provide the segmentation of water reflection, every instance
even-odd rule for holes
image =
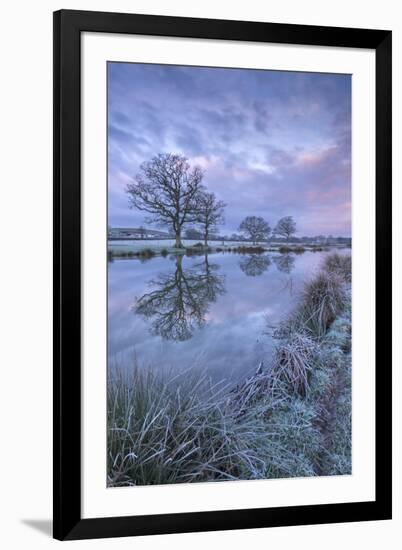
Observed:
[[[141,296],[133,308],[136,313],[145,317],[150,323],[150,329],[152,334],[159,336],[166,340],[183,341],[189,340],[193,335],[195,328],[201,328],[205,323],[206,315],[211,304],[216,301],[217,297],[225,292],[224,276],[216,272],[220,266],[210,263],[207,254],[202,261],[187,269],[183,269],[183,256],[177,256],[175,269],[174,273],[165,273],[158,275],[157,279],[151,281],[151,285],[155,287],[152,291]]]
[[[278,270],[284,273],[289,274],[291,273],[295,266],[295,261],[296,257],[295,256],[288,253],[284,253],[273,257],[273,260]]]
[[[152,291],[144,294],[138,299],[132,310],[149,321],[149,327],[151,334],[161,337],[165,340],[171,340],[181,342],[191,339],[196,328],[204,327],[206,316],[211,304],[216,302],[218,296],[225,292],[225,276],[218,273],[219,265],[210,262],[208,254],[204,255],[203,260],[189,268],[183,268],[183,256],[175,256],[175,271],[159,274],[156,279],[152,279],[149,284],[154,287]],[[272,262],[268,254],[249,254],[241,259],[238,265],[244,274],[251,277],[260,276],[267,271]],[[279,271],[289,274],[295,268],[295,257],[290,254],[281,254],[272,258]]]
[[[251,254],[240,259],[239,265],[240,269],[248,276],[259,276],[263,274],[268,268],[271,264],[270,256],[266,255],[256,254]]]
[[[271,265],[259,276],[247,277],[239,267],[239,254],[210,254],[207,258],[196,256],[170,260],[159,255],[142,264],[137,258],[117,259],[108,265],[108,368],[132,368],[134,363],[143,368],[187,373],[188,368],[198,369],[216,382],[223,380],[240,380],[253,373],[262,360],[266,365],[275,349],[275,342],[267,333],[267,325],[276,326],[293,310],[305,282],[319,267],[328,252],[308,252],[294,257],[295,261],[276,253],[269,254]],[[134,313],[138,304],[144,313]],[[290,275],[280,269],[292,270]],[[134,296],[142,298],[134,303]]]

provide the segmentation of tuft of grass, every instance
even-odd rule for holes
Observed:
[[[320,271],[313,280],[305,284],[299,304],[290,318],[287,323],[289,331],[294,331],[303,332],[314,338],[322,338],[336,318],[344,308],[348,299],[348,292],[346,287],[344,278],[335,272]]]
[[[291,332],[286,341],[281,343],[277,348],[271,371],[271,375],[274,380],[277,379],[284,381],[291,392],[301,395],[306,395],[309,388],[308,378],[312,369],[313,359],[317,351],[317,345],[312,338],[303,333]]]
[[[140,258],[144,258],[146,259],[154,257],[156,255],[155,251],[149,248],[145,248],[137,252],[136,255],[140,257]]]
[[[162,257],[163,256],[164,257],[168,256],[168,250],[164,248],[165,249],[162,249],[160,253]]]
[[[325,258],[323,266],[323,269],[329,273],[337,274],[347,282],[351,282],[351,256],[343,255],[337,253],[333,253]]]
[[[282,253],[290,253],[292,252],[298,254],[303,254],[306,250],[307,249],[302,246],[291,246],[293,247],[287,246],[283,246],[279,247],[279,252]]]
[[[120,258],[130,258],[135,257],[139,258],[143,260],[149,259],[155,256],[156,252],[150,248],[146,248],[138,251],[128,250],[108,251],[108,259],[117,257]]]

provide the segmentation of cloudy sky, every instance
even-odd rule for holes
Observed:
[[[298,236],[324,234],[351,236],[351,77],[347,75],[191,67],[120,63],[108,63],[109,226],[138,226],[144,223],[144,213],[129,209],[125,187],[135,176],[141,163],[159,153],[179,153],[185,155],[191,164],[201,166],[205,173],[204,184],[226,203],[224,234],[236,231],[242,219],[247,215],[263,216],[273,226],[280,217],[291,214],[296,220]]]

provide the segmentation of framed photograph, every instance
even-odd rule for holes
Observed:
[[[62,10],[54,14],[54,536],[60,540],[389,519],[391,514],[391,31]]]

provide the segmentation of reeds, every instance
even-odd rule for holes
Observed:
[[[313,360],[317,351],[317,344],[310,337],[305,334],[292,331],[288,338],[278,346],[272,368],[271,373],[274,384],[278,379],[285,382],[290,392],[305,396],[309,387],[309,374],[312,370]]]
[[[261,254],[265,252],[264,248],[260,246],[241,246],[237,247],[232,247],[232,252],[243,254],[253,254],[253,253],[257,254]]]
[[[114,257],[123,258],[134,258],[132,257],[138,258],[142,260],[152,259],[156,254],[154,250],[150,248],[145,248],[137,251],[130,250],[108,251],[108,260],[112,262]]]
[[[280,247],[279,248],[279,252],[282,253],[290,253],[303,254],[306,250],[306,248],[302,246],[282,246]]]
[[[344,281],[351,282],[351,264],[352,260],[350,255],[342,255],[337,253],[333,253],[325,258],[323,265],[323,269],[328,273],[336,274],[340,276]]]
[[[347,293],[344,278],[338,273],[325,270],[320,272],[313,280],[306,284],[303,293],[301,302],[295,313],[297,323],[303,331],[307,331],[311,336],[319,338],[323,336],[344,307],[347,299]]]

